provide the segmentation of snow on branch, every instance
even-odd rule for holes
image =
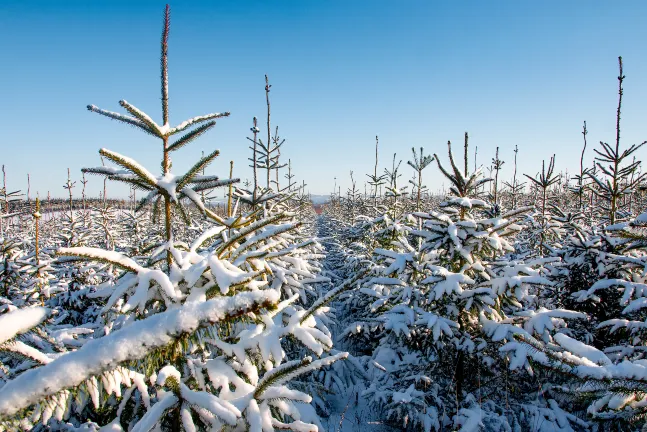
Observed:
[[[185,121],[173,128],[168,131],[167,136],[169,136],[182,131],[195,124],[214,119],[223,117],[227,117],[231,114],[228,111],[223,113],[213,113],[201,116],[198,116]]]
[[[259,382],[256,390],[254,394],[254,398],[261,398],[266,391],[271,388],[285,383],[293,379],[298,376],[321,368],[330,365],[338,360],[346,359],[350,353],[342,352],[337,354],[313,361],[310,355],[301,360],[297,360],[285,363],[282,365],[267,372]]]
[[[144,268],[132,259],[116,251],[110,251],[98,248],[84,247],[72,247],[68,248],[62,247],[57,250],[57,255],[62,256],[77,257],[82,259],[99,261],[109,263],[125,270],[131,271],[136,273]]]
[[[134,160],[130,158],[104,148],[102,148],[99,153],[113,162],[136,174],[141,180],[152,186],[156,186],[157,182],[157,178],[144,167]]]
[[[368,270],[365,270],[358,273],[353,277],[347,280],[338,287],[331,290],[324,296],[317,299],[302,317],[299,322],[303,323],[318,310],[328,304],[337,297],[337,296],[346,291],[357,287],[357,283],[361,280],[368,274]]]
[[[88,110],[105,116],[140,128],[146,132],[152,135],[157,136],[157,134],[145,124],[145,123],[134,117],[126,116],[122,114],[101,109],[94,105],[88,105],[87,108]]]
[[[181,148],[196,138],[200,136],[215,125],[216,123],[215,121],[211,121],[197,128],[183,136],[179,139],[170,145],[167,150],[170,152],[175,151]]]
[[[218,322],[277,304],[280,292],[273,290],[241,293],[230,297],[221,297],[200,303],[188,303],[178,308],[166,311],[136,322],[99,339],[89,341],[78,350],[64,355],[44,366],[26,372],[6,384],[0,391],[0,416],[11,416],[32,405],[63,390],[78,386],[92,377],[113,369],[123,362],[142,359],[153,350],[167,345],[182,335],[193,333],[198,329]]]
[[[158,136],[163,137],[163,131],[161,127],[155,122],[145,113],[133,105],[129,104],[126,100],[119,101],[120,105],[143,123],[147,125],[149,129],[155,132]]]
[[[42,322],[49,316],[50,310],[42,307],[32,307],[15,310],[6,314],[0,315],[0,344],[12,339],[17,335],[25,332],[42,323]]]

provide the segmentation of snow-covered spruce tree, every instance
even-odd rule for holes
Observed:
[[[69,199],[66,211],[61,214],[62,225],[58,235],[59,242],[62,246],[71,247],[83,246],[87,244],[89,240],[91,227],[91,221],[83,211],[75,211],[74,207],[73,190],[76,186],[76,182],[71,180],[69,167],[67,173],[67,180],[63,187],[67,190]]]
[[[392,167],[389,171],[386,167],[384,171],[387,181],[385,197],[389,207],[389,211],[388,213],[392,219],[398,218],[404,214],[406,205],[406,196],[408,193],[406,190],[408,186],[399,187],[398,180],[402,175],[399,170],[402,160],[400,160],[396,165],[396,152],[393,156]]]
[[[337,290],[311,304],[307,309],[296,303],[316,278],[308,261],[318,258],[307,248],[314,240],[297,241],[291,233],[297,225],[287,212],[273,213],[259,207],[248,213],[219,217],[201,202],[198,192],[234,182],[197,174],[218,155],[216,151],[205,157],[182,176],[171,173],[169,155],[212,127],[219,114],[196,117],[171,128],[168,121],[167,45],[170,13],[167,5],[162,42],[162,98],[164,121],[162,127],[128,102],[120,103],[132,116],[113,113],[91,106],[91,110],[136,127],[163,140],[162,176],[155,176],[134,160],[102,148],[101,154],[121,168],[102,167],[84,170],[149,191],[141,206],[152,203],[154,219],[164,209],[165,240],[145,258],[91,247],[59,248],[60,256],[109,264],[120,270],[119,276],[93,289],[93,297],[104,300],[98,327],[79,349],[66,347],[59,354],[42,344],[31,347],[43,361],[23,373],[19,367],[8,370],[11,379],[0,389],[0,414],[8,428],[45,426],[71,430],[82,425],[87,430],[95,430],[102,423],[110,430],[238,430],[269,431],[277,429],[317,431],[318,417],[308,405],[312,397],[285,384],[296,377],[346,357],[345,352],[314,359],[310,356],[290,359],[281,344],[289,336],[318,356],[330,350],[332,342],[320,314]],[[175,239],[173,208],[185,220],[190,216],[183,201],[190,201],[213,223],[188,245]],[[35,324],[43,325],[47,334],[49,309],[16,311],[32,317],[2,341],[1,352],[14,342],[18,334]],[[168,138],[181,132],[186,134],[171,144]],[[189,132],[189,126],[205,123]]]
[[[563,418],[569,418],[563,428],[579,421],[548,401],[537,399],[536,394],[539,385],[523,373],[512,376],[506,373],[507,365],[498,351],[511,323],[518,323],[530,333],[543,338],[550,338],[549,330],[567,325],[562,318],[582,318],[583,314],[562,310],[549,310],[537,306],[539,287],[552,284],[545,276],[544,260],[523,262],[506,257],[515,250],[507,239],[522,228],[515,222],[532,208],[519,208],[497,217],[483,217],[491,205],[479,197],[480,188],[490,179],[482,179],[479,171],[468,173],[466,146],[464,169],[458,168],[449,147],[450,170],[446,169],[435,154],[438,167],[451,184],[450,194],[441,205],[441,211],[417,212],[393,222],[397,235],[373,250],[375,264],[369,276],[363,279],[361,290],[347,293],[355,304],[367,304],[367,309],[361,319],[347,327],[346,336],[350,340],[374,341],[368,345],[369,353],[363,360],[372,376],[371,385],[365,393],[389,421],[408,430],[443,430],[449,427],[462,427],[466,430],[477,430],[479,423],[489,430],[507,430],[530,427],[535,421],[545,421],[553,427]]]
[[[499,201],[499,173],[502,167],[505,162],[499,158],[499,148],[497,146],[495,156],[492,160],[492,164],[491,165],[492,169],[495,173],[491,183],[491,192],[489,197],[489,201],[493,204],[490,212],[493,216],[497,216],[500,212]]]
[[[349,220],[353,223],[355,222],[357,216],[364,214],[364,204],[362,195],[360,191],[357,187],[356,182],[353,176],[353,171],[350,172],[351,186],[347,190],[345,197],[340,197],[340,203],[345,213],[349,216]]]
[[[645,143],[622,149],[620,145],[620,118],[623,89],[622,62],[620,58],[619,95],[616,122],[616,142],[614,147],[601,142],[600,149],[596,149],[596,170],[586,171],[593,181],[588,187],[597,195],[596,204],[601,210],[595,214],[590,226],[574,231],[554,254],[562,259],[562,264],[553,280],[557,289],[556,301],[588,314],[591,319],[583,331],[558,334],[551,340],[536,340],[528,335],[516,334],[516,340],[504,346],[513,359],[510,366],[527,368],[540,366],[563,373],[561,385],[552,384],[552,393],[564,393],[565,401],[573,410],[580,406],[604,430],[644,430],[647,413],[645,358],[645,282],[647,214],[628,220],[629,198],[638,186],[640,161],[634,159],[627,163],[625,159]],[[581,192],[579,182],[575,193]]]
[[[429,155],[425,156],[423,147],[420,147],[419,157],[414,147],[412,149],[413,157],[413,161],[407,161],[407,164],[411,166],[415,171],[414,179],[409,181],[412,184],[413,188],[412,196],[416,195],[416,211],[420,211],[423,193],[428,189],[422,182],[422,171],[434,161],[434,157]]]
[[[564,226],[575,228],[570,230],[563,247],[555,251],[555,255],[559,256],[563,262],[560,279],[556,279],[556,286],[563,288],[559,298],[568,308],[576,308],[590,314],[592,326],[596,326],[605,321],[620,316],[624,307],[619,302],[622,294],[614,289],[599,291],[594,299],[581,297],[578,293],[585,292],[600,279],[614,279],[624,277],[623,264],[618,262],[614,257],[624,254],[626,240],[615,234],[614,224],[610,221],[622,221],[628,217],[632,197],[645,177],[639,173],[640,163],[633,155],[644,143],[623,148],[620,142],[620,126],[624,76],[622,66],[622,59],[619,57],[618,102],[616,113],[616,139],[614,147],[601,141],[599,148],[594,150],[596,154],[595,165],[592,169],[584,169],[582,163],[574,192],[578,198],[577,207],[572,222]],[[608,334],[605,329],[594,328],[589,331],[594,336],[596,348],[601,348],[618,343],[618,337]],[[586,204],[583,194],[588,191],[591,195],[591,199],[595,198],[595,209],[583,209]],[[583,130],[585,149],[587,132],[585,122]],[[593,179],[588,185],[584,183],[584,176]]]
[[[375,155],[375,161],[374,170],[372,174],[365,174],[369,179],[368,184],[372,187],[372,192],[371,196],[373,200],[374,207],[377,207],[378,203],[379,192],[381,188],[381,186],[385,184],[386,178],[385,174],[378,176],[377,171],[378,173],[379,143],[379,138],[380,137],[376,136]]]
[[[603,216],[609,224],[613,224],[624,219],[629,202],[626,198],[645,177],[647,173],[636,175],[641,162],[628,159],[647,142],[646,140],[640,144],[635,144],[621,151],[620,146],[620,120],[623,92],[622,84],[624,80],[622,58],[619,58],[618,94],[619,92],[616,121],[616,134],[615,147],[600,141],[600,150],[594,149],[596,155],[596,165],[601,175],[588,174],[598,187],[594,190],[601,199],[601,209]]]
[[[577,197],[577,208],[578,212],[584,215],[587,204],[587,192],[589,191],[588,174],[591,168],[585,168],[584,163],[584,157],[586,152],[588,131],[586,125],[586,121],[584,121],[582,133],[583,137],[583,146],[580,159],[580,168],[579,173],[572,178],[576,183],[570,187],[570,191]]]
[[[87,213],[92,216],[92,220],[94,221],[92,235],[97,239],[92,243],[97,244],[102,244],[105,249],[114,250],[117,234],[115,230],[118,217],[118,210],[105,200],[103,204],[92,208]]]
[[[513,177],[511,182],[504,181],[503,183],[507,190],[502,196],[509,199],[509,203],[504,203],[504,208],[508,208],[512,209],[517,208],[518,201],[522,196],[524,192],[526,183],[524,182],[519,182],[517,179],[517,159],[519,150],[517,145],[516,147],[515,145],[513,167]]]
[[[534,256],[548,256],[557,248],[562,246],[558,243],[564,235],[562,223],[554,218],[552,213],[551,198],[557,193],[553,193],[552,189],[559,180],[559,176],[554,173],[555,157],[553,154],[546,168],[546,161],[542,161],[542,170],[534,177],[524,174],[529,180],[534,193],[537,195],[537,203],[532,214],[528,215],[526,223],[528,230],[521,240],[523,244],[522,250],[529,253]]]
[[[266,180],[265,187],[267,190],[272,189],[272,183],[275,187],[275,190],[279,191],[279,169],[288,165],[280,163],[280,149],[285,141],[278,136],[278,127],[276,127],[274,135],[272,135],[270,123],[271,115],[271,107],[269,95],[272,86],[269,83],[268,75],[265,75],[265,88],[267,111],[267,137],[265,141],[257,136],[259,131],[256,125],[256,118],[254,118],[254,127],[251,129],[254,135],[253,144],[253,163],[254,169],[259,168],[264,169],[266,174]],[[255,188],[259,186],[256,175],[254,177]],[[272,178],[273,170],[276,175]]]
[[[589,269],[583,282],[588,281],[588,274],[600,271],[600,278],[587,289],[574,293],[572,305],[591,314],[589,333],[573,332],[561,332],[553,336],[552,340],[538,340],[530,335],[517,331],[513,339],[501,349],[511,356],[510,366],[514,369],[523,368],[537,370],[543,369],[559,372],[562,376],[544,385],[545,394],[554,394],[570,411],[581,410],[596,422],[594,430],[617,431],[633,431],[644,430],[647,416],[647,372],[645,360],[645,324],[647,317],[644,307],[646,298],[644,269],[647,262],[645,251],[647,244],[647,214],[642,214],[632,221],[616,224],[607,228],[607,237],[612,237],[623,245],[614,253],[605,253],[599,243],[588,240],[589,244],[577,255],[567,256],[568,271],[578,271],[574,264],[586,263],[583,258],[597,255],[600,260],[596,269]]]
[[[599,280],[586,289],[573,294],[576,306],[581,301],[580,310],[591,311],[594,337],[586,338],[575,338],[578,334],[559,333],[549,341],[540,341],[527,334],[516,333],[513,340],[501,348],[511,354],[511,368],[542,368],[560,372],[561,379],[545,386],[546,391],[560,396],[570,410],[580,408],[595,421],[601,430],[615,431],[644,430],[647,416],[647,366],[645,360],[645,331],[647,319],[645,308],[647,293],[644,269],[647,264],[646,248],[647,244],[647,214],[643,214],[629,222],[623,222],[607,227],[607,234],[622,244],[618,252],[611,254],[598,250],[598,254],[603,257],[600,265],[604,270]],[[592,311],[588,303],[599,306]]]

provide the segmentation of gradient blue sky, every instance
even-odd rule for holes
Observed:
[[[174,156],[175,172],[187,168],[204,151],[220,148],[221,158],[209,168],[211,173],[227,174],[230,159],[236,161],[235,176],[250,178],[248,137],[252,116],[265,117],[264,73],[271,76],[273,120],[286,140],[283,156],[292,160],[297,179],[307,181],[311,193],[326,194],[332,191],[335,176],[345,190],[352,169],[361,188],[372,167],[375,134],[381,137],[381,169],[390,164],[394,151],[403,159],[403,183],[412,173],[405,165],[413,146],[444,154],[447,139],[460,146],[464,132],[469,131],[471,147],[478,146],[478,163],[488,165],[498,145],[505,163],[502,177],[511,177],[514,145],[519,145],[519,172],[536,173],[543,159],[557,153],[557,169],[574,171],[579,163],[582,121],[587,120],[589,145],[614,140],[617,93],[617,56],[622,54],[626,71],[622,135],[625,145],[647,139],[647,25],[647,1],[350,1],[178,1],[171,3],[170,70],[171,124],[212,111],[231,111],[231,117],[220,121],[214,130]],[[105,147],[137,159],[153,170],[159,169],[159,142],[133,129],[86,111],[88,103],[119,111],[118,99],[126,99],[159,120],[159,43],[164,2],[94,1],[4,1],[0,2],[0,86],[1,162],[7,166],[9,188],[26,190],[26,174],[32,174],[32,194],[61,196],[68,166],[78,181],[81,167],[101,165],[97,149]],[[425,171],[426,184],[434,191],[444,184],[435,166]],[[101,181],[92,178],[89,193],[98,193]],[[126,193],[114,184],[109,193],[114,196]]]

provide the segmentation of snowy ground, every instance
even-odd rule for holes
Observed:
[[[356,388],[350,390],[347,394],[339,395],[334,399],[334,411],[331,416],[323,421],[326,431],[331,432],[389,432],[398,430],[383,424],[379,419],[379,414],[366,404],[366,400],[358,395],[364,388]]]
[[[352,432],[356,431],[367,432],[389,432],[398,430],[382,423],[380,419],[380,414],[368,405],[366,399],[361,395],[366,386],[358,385],[348,389],[344,394],[332,395],[328,401],[331,405],[332,411],[331,415],[327,418],[323,418],[322,422],[327,432]],[[333,252],[334,242],[324,241],[323,244],[327,252],[324,267],[328,276],[332,276],[336,274],[337,269],[334,262],[331,258]],[[317,216],[317,230],[320,236],[327,233],[322,232],[324,216]],[[344,340],[339,340],[336,336],[334,346],[340,350],[345,351]],[[332,330],[338,332],[342,329],[338,327]]]

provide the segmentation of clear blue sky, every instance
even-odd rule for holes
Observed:
[[[251,178],[247,165],[249,132],[252,116],[265,117],[264,74],[271,76],[273,118],[286,142],[282,155],[291,158],[297,178],[307,182],[312,193],[330,193],[335,176],[344,189],[349,185],[349,171],[353,169],[361,189],[367,173],[372,171],[375,134],[380,136],[382,170],[396,151],[403,160],[404,183],[412,172],[405,164],[412,146],[444,154],[447,139],[460,146],[465,130],[470,133],[472,147],[479,146],[479,163],[488,165],[498,145],[505,163],[503,177],[511,176],[514,145],[519,145],[519,171],[533,174],[541,167],[541,159],[557,153],[557,169],[573,171],[579,164],[582,121],[587,120],[590,146],[602,140],[613,142],[617,93],[617,55],[622,55],[626,67],[622,141],[626,144],[647,140],[647,1],[604,1],[352,1],[178,1],[171,3],[170,72],[171,124],[212,111],[231,111],[231,118],[221,120],[213,131],[174,155],[175,172],[186,168],[204,151],[220,148],[222,157],[209,171],[226,175],[230,159],[236,161],[235,175]],[[125,99],[160,119],[159,88],[159,43],[164,2],[88,1],[4,1],[0,2],[0,85],[1,163],[7,165],[9,188],[26,190],[26,174],[32,174],[32,194],[61,196],[68,166],[78,181],[81,167],[101,165],[97,149],[105,147],[137,159],[153,170],[159,169],[159,142],[139,132],[85,110],[88,103],[119,112],[118,100]],[[426,184],[435,191],[443,182],[435,166],[426,171]],[[101,181],[93,177],[89,193],[98,193]],[[111,185],[111,195],[125,194],[123,189]]]

